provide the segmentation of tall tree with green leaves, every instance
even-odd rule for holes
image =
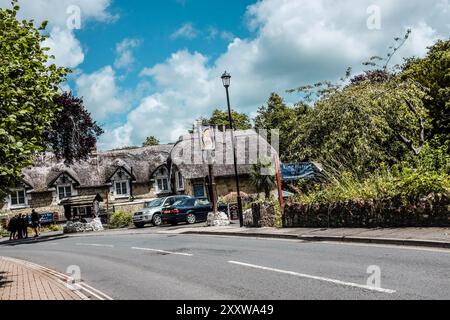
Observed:
[[[35,26],[33,21],[18,21],[17,14],[20,9],[16,0],[12,0],[11,8],[4,9],[0,8],[0,147],[0,197],[4,197],[8,193],[8,189],[20,179],[23,168],[31,164],[33,155],[37,152],[45,149],[44,133],[52,124],[55,115],[59,108],[55,101],[58,95],[58,86],[64,81],[69,69],[61,68],[51,63],[51,58],[47,53],[49,49],[41,45],[48,37],[43,35],[47,22],[42,23],[39,27]]]
[[[305,104],[300,104],[294,107],[290,107],[285,104],[282,97],[275,93],[272,93],[268,101],[266,106],[262,106],[258,111],[257,117],[255,119],[255,128],[259,130],[267,130],[269,142],[271,139],[271,130],[279,130],[280,154],[281,161],[289,161],[293,160],[292,154],[290,153],[291,149],[289,146],[292,142],[293,138],[292,134],[300,119],[308,113],[309,107]]]
[[[160,140],[153,136],[149,136],[151,137],[147,137],[146,141],[143,143],[143,147],[145,147],[156,146],[160,144]]]
[[[427,139],[432,139],[437,138],[441,145],[450,141],[450,40],[439,41],[429,49],[428,54],[423,58],[412,58],[407,60],[403,67],[402,78],[415,81],[425,88],[428,94],[424,98],[424,105],[428,112],[430,119],[430,127],[426,133]]]
[[[318,161],[335,169],[347,170],[361,176],[378,168],[381,163],[392,164],[409,160],[420,153],[425,143],[425,131],[427,124],[427,113],[422,100],[426,93],[414,81],[404,81],[394,74],[382,81],[374,80],[370,76],[363,80],[354,81],[349,85],[338,87],[328,85],[318,94],[319,98],[314,102],[314,107],[298,124],[294,132],[295,137],[291,146],[291,153],[299,159],[304,160]]]
[[[213,126],[219,126],[219,128],[225,127],[229,129],[230,127],[229,116],[228,112],[216,109],[213,112],[211,117],[206,119],[202,119],[203,124]],[[233,123],[236,130],[247,130],[253,128],[249,117],[245,113],[241,113],[234,110],[232,110]]]

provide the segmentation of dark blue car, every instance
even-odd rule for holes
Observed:
[[[170,207],[163,209],[162,222],[167,223],[174,225],[181,223],[196,224],[194,223],[207,221],[208,215],[213,210],[212,204],[208,199],[204,198],[190,198],[176,203]],[[226,213],[228,209],[226,205],[219,205],[219,210]]]

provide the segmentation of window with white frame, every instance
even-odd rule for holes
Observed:
[[[127,197],[129,196],[129,192],[128,181],[119,181],[115,182],[115,195],[118,197]]]
[[[10,196],[10,201],[11,207],[19,207],[26,206],[27,204],[27,198],[25,189],[20,189],[13,191]]]
[[[64,185],[62,186],[58,186],[57,188],[58,192],[58,196],[59,200],[67,199],[68,198],[72,197],[73,194],[72,189],[72,185]]]
[[[166,168],[162,168],[157,172],[156,177],[156,182],[157,192],[160,193],[170,192],[170,185],[169,180],[168,171]]]
[[[182,173],[178,171],[176,175],[177,185],[177,189],[179,190],[183,190],[185,189],[184,184],[184,179]]]

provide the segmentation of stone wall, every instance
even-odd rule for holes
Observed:
[[[136,198],[148,199],[155,198],[157,197],[153,184],[149,184],[147,183],[145,184],[133,184],[133,196]]]
[[[125,203],[121,204],[117,204],[111,205],[113,213],[114,212],[119,212],[124,213],[129,215],[133,215],[138,211],[144,208],[145,202],[146,201],[137,201],[135,202]]]
[[[253,203],[251,209],[245,211],[244,216],[244,224],[246,227],[253,228],[274,227],[276,226],[275,211],[273,204],[267,203],[264,204],[260,203]]]
[[[317,204],[313,205],[299,204],[287,204],[284,211],[283,222],[283,227],[326,228],[379,228],[424,227],[450,227],[450,196],[436,195],[427,198],[405,206],[400,199],[393,199],[377,201],[356,201],[342,202],[331,204]]]
[[[28,195],[28,207],[16,209],[8,209],[8,205],[4,204],[3,208],[0,211],[0,213],[4,214],[10,217],[21,214],[30,215],[33,209],[37,210],[40,213],[57,213],[58,215],[62,215],[64,210],[60,207],[54,203],[53,192],[45,192],[43,193],[32,193]]]
[[[236,192],[236,181],[234,177],[230,177],[226,178],[218,178],[216,179],[217,191],[219,197],[222,197],[227,195],[231,193],[232,192]],[[240,186],[241,192],[248,194],[256,194],[257,192],[256,188],[252,185],[249,177],[242,177],[241,175],[240,180]]]

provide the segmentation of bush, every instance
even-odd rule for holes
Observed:
[[[63,230],[63,228],[61,226],[57,225],[52,225],[48,227],[49,231],[54,232],[58,232]]]
[[[109,224],[109,228],[112,229],[128,228],[132,223],[132,216],[122,212],[116,212],[111,216]]]

